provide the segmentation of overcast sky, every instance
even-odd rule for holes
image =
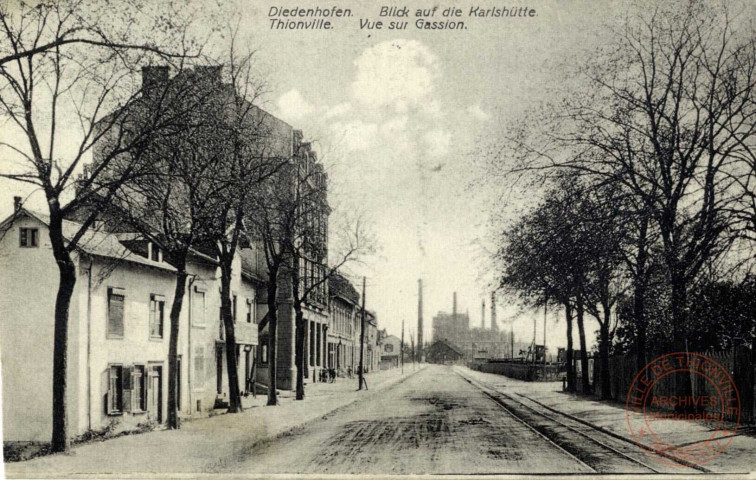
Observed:
[[[490,273],[481,244],[488,232],[487,223],[494,204],[489,190],[475,187],[482,172],[475,170],[475,146],[493,140],[504,124],[546,98],[559,77],[558,65],[570,58],[578,59],[596,43],[595,36],[610,9],[601,2],[557,1],[531,2],[538,15],[531,19],[474,19],[465,31],[419,31],[412,28],[414,8],[431,8],[434,2],[414,2],[410,10],[410,28],[405,31],[360,31],[358,18],[376,15],[382,4],[372,1],[343,3],[356,16],[348,20],[336,20],[334,30],[317,32],[269,30],[268,7],[248,4],[242,23],[248,27],[249,40],[260,47],[260,60],[270,79],[269,109],[318,142],[332,180],[331,199],[339,216],[345,209],[361,208],[372,219],[382,251],[366,268],[354,268],[353,273],[368,275],[367,306],[377,311],[380,325],[399,336],[402,322],[417,332],[417,278],[424,279],[425,338],[430,340],[433,316],[440,310],[451,311],[452,293],[457,290],[459,311],[470,311],[472,326],[481,325],[481,301],[486,297],[486,327],[490,321]],[[513,327],[524,341],[532,339],[532,313],[519,315]],[[555,329],[554,312],[548,317],[549,344],[565,344],[563,319]],[[505,306],[510,299],[500,297],[499,326],[512,319],[516,310]],[[537,335],[541,344],[543,312],[537,313]],[[455,2],[466,14],[475,2]],[[296,6],[307,7],[316,3],[296,2]],[[283,7],[294,7],[294,3],[281,2]]]
[[[425,338],[430,340],[433,316],[439,311],[451,311],[452,293],[457,290],[459,310],[470,313],[472,326],[481,325],[481,300],[486,299],[486,327],[490,321],[490,281],[492,277],[482,246],[491,230],[487,224],[495,205],[491,190],[479,187],[481,172],[476,169],[474,153],[478,145],[492,142],[505,124],[549,97],[552,88],[561,83],[559,64],[579,59],[595,48],[598,28],[613,12],[608,3],[571,0],[539,0],[528,5],[537,9],[535,18],[465,19],[469,29],[458,31],[418,31],[413,28],[415,8],[433,8],[434,2],[413,2],[407,31],[360,31],[359,17],[376,18],[381,5],[373,0],[343,2],[336,6],[351,8],[354,18],[334,20],[334,29],[321,31],[270,30],[269,7],[315,7],[312,1],[266,3],[239,0],[241,41],[258,49],[259,67],[268,80],[269,90],[264,107],[312,139],[329,171],[335,225],[344,212],[359,210],[369,217],[381,248],[379,255],[350,270],[359,289],[361,274],[367,275],[367,307],[377,312],[380,326],[399,336],[403,319],[408,329],[417,332],[417,279],[424,279]],[[514,316],[516,309],[507,306],[511,299],[499,298],[499,324],[503,329],[511,319],[520,340],[532,339],[532,312]],[[6,193],[0,208],[2,216],[10,214],[12,195],[31,191],[2,180],[0,186]],[[564,321],[553,324],[556,313],[549,314],[549,347],[564,345]],[[43,194],[32,192],[28,205],[45,210]],[[537,314],[539,340],[542,336],[543,311]],[[474,3],[467,1],[455,4],[466,13]],[[535,201],[537,196],[525,196],[524,203]]]

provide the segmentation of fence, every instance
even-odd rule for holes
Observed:
[[[700,352],[721,365],[732,377],[739,394],[741,406],[740,422],[752,422],[754,418],[754,390],[753,381],[754,367],[749,349],[744,347],[725,352]],[[613,400],[624,402],[638,372],[635,354],[609,357],[610,389]],[[701,376],[691,372],[692,393],[694,397],[705,395],[717,396],[718,392],[712,384]],[[676,394],[675,375],[668,375],[653,386],[653,396],[672,396]],[[593,364],[591,379],[591,387],[594,395],[598,395],[601,391],[601,366],[597,356],[590,359]],[[717,413],[721,411],[719,406],[712,406],[703,410],[710,413]],[[663,354],[648,354],[647,359],[652,360]],[[582,391],[581,383],[578,379],[577,388]],[[729,420],[737,420],[733,417],[725,417]]]
[[[492,361],[485,363],[477,363],[471,367],[482,372],[504,375],[511,378],[530,381],[555,381],[560,379],[560,370],[558,364],[542,364],[522,363],[502,361]]]

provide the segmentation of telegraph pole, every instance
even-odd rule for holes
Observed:
[[[404,358],[404,320],[402,320],[402,324],[401,343],[400,352],[401,366],[401,372],[403,376]]]
[[[547,311],[547,306],[548,296],[546,296],[546,301],[544,307],[544,327],[543,338],[544,356],[543,363],[546,364],[546,333]]]
[[[424,330],[423,321],[423,290],[422,279],[418,279],[418,326],[417,337],[418,355],[416,361],[424,362],[423,353],[423,328]]]
[[[363,275],[362,300],[361,323],[360,346],[359,373],[359,385],[358,390],[362,390],[364,379],[364,350],[365,328],[365,289],[366,281]]]

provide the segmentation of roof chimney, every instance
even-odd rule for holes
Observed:
[[[157,85],[166,83],[169,78],[169,66],[144,66],[142,69],[142,88],[146,91],[150,90]]]
[[[14,213],[19,212],[22,207],[22,197],[18,196],[14,196],[13,198],[14,204]]]
[[[194,69],[196,74],[198,78],[208,81],[211,83],[220,83],[222,78],[222,65],[214,65],[210,66],[196,66]]]

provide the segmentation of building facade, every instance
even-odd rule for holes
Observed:
[[[102,229],[88,232],[81,240],[73,256],[78,276],[69,313],[67,388],[68,419],[72,436],[102,428],[114,421],[122,429],[146,422],[164,422],[167,410],[167,364],[170,321],[169,316],[175,288],[175,269],[163,259],[162,252],[150,242],[135,240],[135,234],[109,233]],[[46,216],[19,207],[14,214],[0,225],[0,315],[4,320],[0,325],[3,371],[3,411],[4,441],[50,441],[52,420],[52,359],[54,299],[57,288],[57,267],[50,250]],[[220,285],[218,268],[213,259],[195,251],[188,266],[190,276],[180,318],[178,407],[181,416],[205,415],[228,397],[228,384],[220,323]],[[260,282],[244,277],[239,256],[235,261],[232,283],[235,310],[237,346],[235,354],[240,357],[240,380],[242,391],[246,390],[257,343],[257,321],[264,306],[258,305]],[[64,221],[67,237],[80,228],[75,222]]]
[[[396,368],[400,366],[401,344],[401,340],[394,335],[385,335],[382,341],[382,348],[380,364],[381,371],[392,368]]]
[[[347,375],[356,371],[356,367],[358,360],[355,353],[359,351],[354,347],[359,345],[359,331],[355,322],[359,308],[360,295],[348,279],[339,274],[334,274],[329,279],[329,301],[330,322],[328,332],[328,368],[336,369],[340,375]]]

